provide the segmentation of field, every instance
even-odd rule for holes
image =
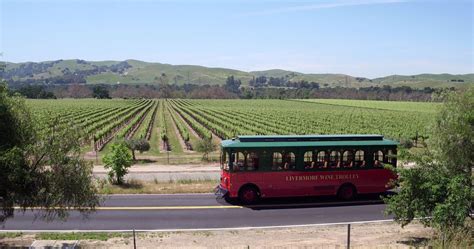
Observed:
[[[193,151],[197,141],[209,136],[217,143],[221,140],[241,135],[258,134],[381,134],[396,140],[412,139],[418,136],[425,137],[429,136],[428,127],[435,114],[439,104],[435,103],[401,102],[320,99],[300,100],[202,100],[164,99],[146,100],[142,99],[128,100],[117,99],[107,100],[85,99],[64,99],[60,100],[27,100],[27,104],[31,107],[35,116],[42,120],[58,117],[61,122],[69,122],[82,128],[83,132],[84,153],[99,152],[99,156],[108,150],[108,144],[115,139],[143,138],[149,140],[152,149],[143,155],[143,158],[170,156],[189,156],[189,160],[201,156]]]

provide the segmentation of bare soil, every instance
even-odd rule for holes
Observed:
[[[346,248],[347,238],[347,225],[327,225],[323,226],[289,228],[281,228],[238,230],[212,231],[160,232],[139,232],[136,239],[137,248],[262,248]],[[406,248],[424,246],[433,235],[433,231],[429,228],[425,228],[420,224],[411,224],[403,228],[393,222],[385,222],[381,223],[353,224],[351,230],[351,248]],[[119,238],[111,238],[106,241],[90,240],[79,241],[81,248],[133,248],[133,238],[117,237]],[[23,240],[31,241],[31,235],[23,235],[22,237],[0,240],[0,243],[14,244]]]
[[[184,140],[180,134],[176,124],[173,118],[170,115],[170,121],[172,124],[175,135],[179,142],[181,147],[182,147],[183,152],[187,153],[194,152],[192,151],[188,150]]]
[[[334,226],[302,227],[296,228],[219,231],[185,232],[163,233],[147,233],[141,234],[137,241],[137,248],[258,248],[345,248],[347,241],[347,225],[336,225]],[[356,225],[352,225],[351,234],[351,248],[408,248],[422,241],[426,241],[431,237],[432,233],[431,229],[425,228],[419,224],[409,225],[403,229],[398,225],[392,222],[386,223],[376,223]],[[81,244],[81,248],[129,248],[133,243],[133,238],[117,238],[102,242],[97,242],[87,241]]]

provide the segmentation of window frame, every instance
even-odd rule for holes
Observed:
[[[233,160],[231,161],[232,165],[232,172],[238,172],[243,171],[245,170],[246,156],[245,152],[243,151],[232,151],[231,154],[231,156]],[[239,165],[239,155],[240,153],[243,157],[243,160],[241,165]],[[232,155],[233,153],[233,157]]]
[[[221,149],[220,162],[221,170],[228,171],[226,172],[230,171],[230,154],[227,150]],[[227,155],[228,153],[229,153],[229,155]]]
[[[332,149],[329,155],[329,167],[335,168],[339,168],[340,166],[341,158],[341,154],[339,150],[334,149],[333,151]],[[335,155],[332,154],[334,153]]]
[[[382,149],[378,149],[373,152],[373,167],[378,168],[382,167],[384,162],[384,157],[385,157]],[[380,159],[381,157],[381,161]]]
[[[353,150],[351,150],[347,149],[343,151],[342,156],[342,160],[341,160],[343,168],[344,167],[349,168],[353,167],[354,159],[354,157]],[[346,154],[347,152],[347,156]]]
[[[314,150],[304,150],[303,159],[303,163],[304,169],[314,169],[316,164],[314,158],[315,160],[315,155]],[[309,161],[307,160],[310,159]]]
[[[318,152],[316,158],[316,164],[318,168],[327,168],[328,160],[327,155],[328,157],[328,154],[326,150],[318,150]]]
[[[297,161],[297,153],[296,153],[292,151],[288,151],[282,155],[285,157],[281,159],[283,159],[282,167],[283,165],[283,170],[294,170],[296,169]],[[288,163],[288,168],[285,168],[286,163]]]
[[[260,159],[259,154],[258,155],[257,151],[251,151],[246,154],[246,156],[245,167],[246,171],[258,171]],[[250,165],[250,158],[256,159],[256,162],[252,160],[252,165]],[[255,157],[251,157],[251,155],[255,155]]]
[[[272,165],[271,170],[273,171],[277,171],[282,167],[283,161],[283,153],[279,151],[273,151],[272,154],[272,158],[271,156],[272,161]],[[278,155],[276,158],[275,155],[278,154]],[[278,160],[275,160],[276,159]]]
[[[355,166],[360,167],[365,167],[366,165],[366,160],[365,155],[366,157],[366,151],[364,149],[360,148],[356,150],[354,154],[354,160]],[[360,152],[362,153],[359,153]],[[361,154],[363,155],[360,155]],[[360,160],[361,159],[363,160]]]

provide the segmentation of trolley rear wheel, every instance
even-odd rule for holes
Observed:
[[[257,202],[258,202],[259,198],[260,198],[258,190],[255,187],[251,186],[245,186],[247,187],[243,187],[239,192],[239,200],[244,204],[253,204]]]

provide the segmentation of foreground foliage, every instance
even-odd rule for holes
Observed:
[[[411,154],[407,152],[403,155],[407,160],[415,163],[414,167],[406,169],[397,169],[400,175],[399,182],[401,189],[398,194],[386,199],[388,205],[385,213],[394,215],[396,220],[403,226],[408,224],[417,217],[424,225],[432,227],[440,232],[442,241],[450,240],[459,234],[466,233],[471,225],[472,219],[468,218],[473,201],[472,170],[474,163],[474,87],[458,95],[451,95],[438,114],[433,128],[432,137],[429,142],[429,149],[418,154]]]
[[[123,178],[127,173],[129,167],[133,164],[133,159],[125,142],[123,141],[119,141],[112,144],[110,152],[104,156],[103,161],[105,165],[103,166],[107,169],[110,169],[108,175],[111,182],[118,184],[123,184]]]
[[[95,208],[99,203],[99,197],[96,195],[97,191],[91,179],[92,171],[92,165],[82,159],[80,152],[80,131],[74,126],[67,123],[59,122],[59,118],[53,118],[41,121],[32,116],[23,99],[18,97],[9,97],[5,85],[0,85],[0,173],[0,203],[1,207],[0,222],[14,215],[14,207],[19,206],[23,211],[29,208],[42,207],[41,217],[48,219],[58,218],[64,218],[68,217],[67,208],[75,208],[85,214]]]
[[[217,146],[216,145],[212,140],[212,137],[208,138],[205,138],[199,141],[195,146],[197,151],[203,153],[203,160],[208,161],[209,161],[209,154],[214,151],[215,151]]]

